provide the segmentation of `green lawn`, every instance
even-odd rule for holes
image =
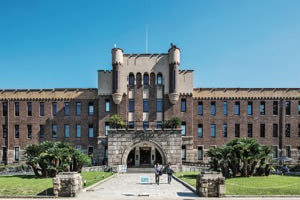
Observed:
[[[225,180],[226,191],[226,195],[300,195],[300,177],[285,176],[275,175],[271,175],[266,177],[260,177],[238,178],[233,178]],[[184,173],[176,173],[175,176],[196,187],[196,179],[198,172],[186,172]]]
[[[53,193],[52,186],[52,178],[36,178],[35,176],[31,175],[18,175],[14,176],[0,176],[0,196],[20,196],[24,195],[28,196],[45,195],[52,195]],[[91,185],[112,175],[112,173],[104,172],[82,172],[82,176],[83,180],[86,180],[86,187]]]

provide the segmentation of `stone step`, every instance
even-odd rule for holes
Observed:
[[[140,167],[142,168],[127,168],[127,173],[154,173],[155,171],[155,169],[153,168],[144,168]]]

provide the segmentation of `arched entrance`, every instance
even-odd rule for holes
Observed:
[[[143,142],[139,142],[128,147],[125,151],[122,158],[122,164],[126,164],[128,168],[129,167],[148,167],[152,166],[156,163],[158,162],[162,164],[166,164],[166,159],[165,154],[160,146],[153,142],[145,141]]]

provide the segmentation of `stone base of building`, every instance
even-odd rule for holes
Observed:
[[[53,177],[53,192],[56,197],[74,197],[79,193],[82,188],[82,178],[80,174],[76,172],[61,172],[63,173],[59,173],[54,179]]]

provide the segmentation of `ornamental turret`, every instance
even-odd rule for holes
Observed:
[[[171,47],[168,52],[169,52],[169,93],[169,101],[173,104],[174,104],[178,101],[179,97],[178,90],[178,76],[180,61],[180,50],[175,44],[174,46],[171,42]]]
[[[120,104],[121,100],[122,102],[122,97],[123,95],[121,91],[120,84],[120,71],[123,65],[123,50],[120,48],[113,48],[112,51],[112,68],[113,66],[112,75],[112,94],[113,100],[115,104]]]

